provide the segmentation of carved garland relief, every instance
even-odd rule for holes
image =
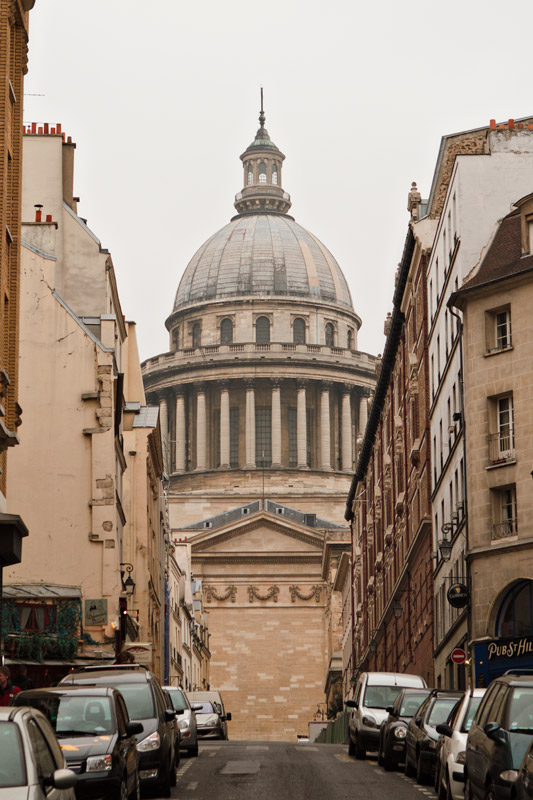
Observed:
[[[204,588],[206,603],[210,603],[214,600],[220,602],[224,602],[229,599],[232,603],[236,603],[237,590],[237,586],[233,585],[227,586],[225,591],[219,594],[216,587],[212,585],[205,585]],[[314,598],[315,602],[319,603],[321,599],[321,594],[323,587],[319,585],[312,585],[308,593],[303,592],[298,585],[293,585],[289,587],[291,602],[296,602],[297,598],[305,602]],[[278,586],[270,586],[264,595],[260,592],[257,586],[251,585],[246,588],[250,604],[255,600],[266,601],[271,600],[278,602],[280,590]]]

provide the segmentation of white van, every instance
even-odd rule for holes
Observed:
[[[403,673],[373,672],[363,672],[358,678],[354,699],[346,701],[346,706],[352,709],[349,721],[349,754],[359,759],[365,759],[367,749],[377,750],[379,745],[379,731],[381,724],[387,717],[387,708],[392,706],[400,690],[404,688],[427,688],[425,680],[420,676]]]

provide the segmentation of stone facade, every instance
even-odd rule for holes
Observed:
[[[287,214],[291,200],[280,183],[283,156],[267,134],[262,113],[256,139],[242,155],[245,182],[234,203],[239,214],[213,236],[194,255],[180,281],[173,310],[167,321],[170,351],[148,359],[142,367],[148,399],[160,405],[169,489],[169,514],[174,539],[191,541],[194,577],[202,580],[210,637],[210,686],[223,692],[233,719],[229,726],[231,738],[286,739],[304,733],[330,682],[333,652],[337,650],[339,610],[330,593],[339,554],[327,545],[329,533],[341,540],[347,532],[341,515],[354,461],[356,436],[366,423],[367,403],[375,382],[374,358],[357,350],[357,333],[361,324],[339,265],[325,246]],[[253,525],[255,533],[241,534],[241,525]]]

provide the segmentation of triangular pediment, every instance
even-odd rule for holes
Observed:
[[[239,553],[272,555],[285,553],[304,554],[316,554],[322,551],[324,538],[323,534],[292,522],[283,520],[269,512],[260,511],[244,520],[240,520],[213,531],[202,532],[191,539],[193,555],[200,552],[221,553]]]

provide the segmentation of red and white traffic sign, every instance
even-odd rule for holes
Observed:
[[[465,651],[461,648],[455,648],[451,654],[451,659],[454,663],[459,664],[463,664],[466,660],[466,655]]]

